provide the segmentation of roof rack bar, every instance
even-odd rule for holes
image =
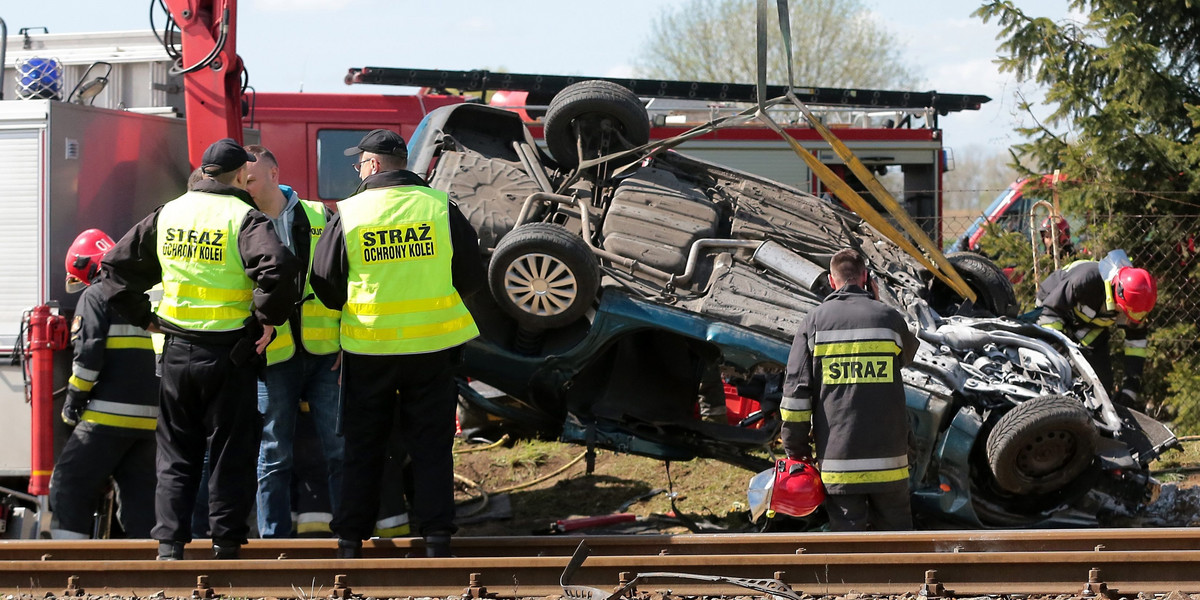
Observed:
[[[567,86],[583,80],[601,79],[627,87],[640,97],[706,100],[710,101],[757,102],[755,84],[748,84],[578,76],[496,73],[485,70],[462,71],[403,68],[365,67],[350,69],[345,79],[347,84],[366,84],[423,87],[469,91],[507,90],[537,92],[553,95]],[[983,95],[944,94],[934,91],[922,92],[810,87],[797,86],[794,90],[797,97],[809,105],[888,108],[933,108],[943,115],[952,112],[978,109],[991,98]],[[785,94],[786,86],[767,86],[767,96],[777,97]]]

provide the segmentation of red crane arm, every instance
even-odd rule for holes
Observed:
[[[214,141],[226,137],[242,142],[242,63],[236,52],[236,0],[165,0],[166,5],[180,28],[182,37],[185,104],[189,150],[189,160],[193,168],[198,167],[204,150]]]

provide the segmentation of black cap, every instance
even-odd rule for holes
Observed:
[[[207,175],[217,175],[234,171],[247,162],[256,162],[256,157],[247,152],[241,145],[231,138],[225,138],[215,142],[207,148],[202,157],[202,163],[201,167]]]
[[[370,152],[382,155],[390,155],[400,157],[407,157],[408,153],[405,140],[398,134],[388,129],[375,129],[364,136],[357,146],[346,149],[344,155],[350,156],[364,152]]]

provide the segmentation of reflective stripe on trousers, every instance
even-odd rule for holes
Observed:
[[[820,459],[821,477],[823,482],[830,485],[838,484],[879,483],[903,480],[908,478],[909,472],[907,454],[893,457],[854,459]]]

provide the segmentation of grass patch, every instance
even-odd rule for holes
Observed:
[[[1183,438],[1180,448],[1170,451],[1151,463],[1150,467],[1156,478],[1160,481],[1191,485],[1200,484],[1200,473],[1192,471],[1200,464],[1200,439]]]

